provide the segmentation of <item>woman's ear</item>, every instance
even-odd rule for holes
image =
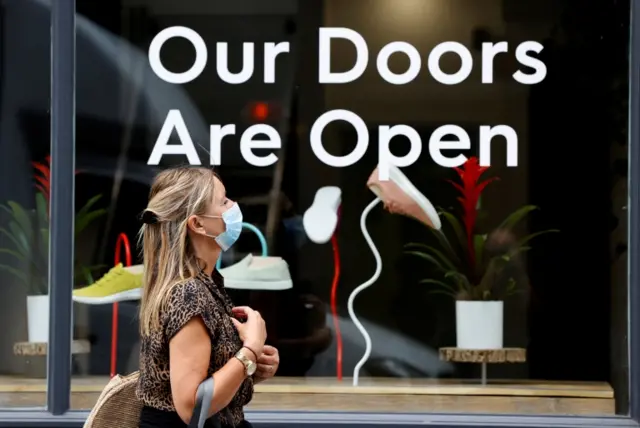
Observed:
[[[187,227],[192,231],[199,234],[206,234],[206,231],[201,221],[198,217],[199,216],[191,215],[187,220]]]

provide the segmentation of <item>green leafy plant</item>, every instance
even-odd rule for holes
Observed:
[[[0,255],[6,255],[19,263],[20,269],[8,264],[0,264],[0,270],[7,272],[22,282],[28,288],[28,295],[43,295],[48,293],[48,283],[49,231],[50,171],[50,157],[46,157],[46,163],[34,162],[36,187],[38,191],[35,197],[35,208],[31,209],[25,208],[17,202],[9,201],[5,204],[0,204],[0,212],[6,213],[7,221],[0,229],[0,234],[10,245],[4,248],[0,248]],[[94,209],[95,204],[100,200],[101,194],[90,199],[77,213],[75,217],[75,238],[92,222],[106,213],[105,209]],[[93,282],[92,273],[101,266],[86,266],[76,263],[75,270],[75,279],[89,284]]]
[[[476,233],[476,221],[479,213],[478,204],[482,193],[487,186],[499,178],[493,177],[481,180],[482,175],[489,168],[480,166],[476,157],[470,157],[461,168],[455,168],[462,182],[449,181],[460,194],[458,198],[463,210],[461,222],[453,213],[441,209],[439,213],[453,236],[451,240],[443,230],[429,229],[433,234],[436,244],[410,243],[405,246],[406,253],[420,258],[428,262],[435,270],[439,276],[435,278],[424,279],[420,283],[433,285],[432,293],[443,294],[458,300],[502,300],[520,290],[515,276],[510,268],[518,256],[531,249],[530,242],[538,236],[559,230],[549,230],[533,233],[518,239],[513,232],[515,226],[538,207],[531,205],[523,206],[511,214],[495,229],[489,234]]]

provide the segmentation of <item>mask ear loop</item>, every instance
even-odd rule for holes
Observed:
[[[268,248],[266,239],[261,231],[257,227],[252,224],[243,222],[242,224],[242,228],[247,229],[253,232],[258,238],[260,242],[261,248],[261,257],[267,257],[268,253]],[[221,269],[221,263],[222,259],[220,256],[216,264],[216,269],[219,270]]]
[[[205,215],[201,215],[201,217],[216,219],[222,219],[222,216]],[[213,239],[217,238],[220,235],[213,235],[206,232],[206,228],[205,230],[205,234],[203,235]]]

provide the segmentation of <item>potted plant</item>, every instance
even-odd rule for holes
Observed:
[[[531,249],[529,245],[533,238],[556,230],[539,231],[517,239],[513,231],[516,225],[537,207],[530,205],[523,206],[512,213],[490,233],[478,233],[476,223],[480,212],[479,203],[481,195],[487,186],[499,178],[493,177],[482,180],[482,176],[488,168],[480,166],[476,157],[470,157],[461,168],[455,168],[461,182],[447,181],[461,194],[458,198],[462,208],[461,221],[451,212],[441,209],[439,213],[447,227],[451,240],[444,230],[429,229],[435,237],[434,244],[412,243],[406,245],[407,253],[427,261],[435,270],[437,277],[422,280],[421,283],[436,286],[430,292],[447,295],[456,300],[456,325],[457,347],[465,349],[498,349],[503,347],[503,302],[509,296],[521,291],[518,276],[513,269],[519,255]]]
[[[47,342],[49,333],[49,317],[48,274],[49,239],[50,157],[46,157],[46,163],[34,162],[36,187],[35,208],[26,208],[13,201],[9,201],[5,204],[0,204],[0,211],[7,215],[3,222],[0,217],[0,235],[7,240],[8,246],[0,249],[0,254],[14,260],[18,264],[0,264],[0,270],[8,272],[25,286],[27,291],[28,342]],[[75,215],[75,234],[76,238],[92,221],[106,213],[104,209],[92,209],[102,195],[97,195],[89,200]],[[76,264],[75,271],[75,278],[89,284],[93,282],[92,272],[100,266],[89,267]]]

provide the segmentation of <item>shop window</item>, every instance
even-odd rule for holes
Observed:
[[[95,199],[94,209],[105,210],[90,220],[75,248],[78,263],[89,268],[76,278],[74,340],[88,344],[89,352],[74,356],[71,405],[76,409],[90,409],[112,373],[136,371],[138,356],[136,269],[118,276],[128,278],[105,295],[103,285],[112,286],[116,252],[127,265],[127,241],[133,266],[139,264],[135,242],[152,178],[158,169],[187,162],[182,156],[166,156],[158,167],[147,163],[170,108],[180,110],[203,163],[210,162],[209,125],[235,123],[239,133],[223,139],[219,172],[230,196],[242,205],[245,220],[263,233],[268,254],[285,260],[289,272],[277,284],[249,285],[227,276],[228,290],[236,304],[254,306],[266,318],[270,343],[281,351],[279,376],[258,386],[250,410],[280,410],[474,413],[612,415],[628,413],[627,308],[626,134],[629,2],[567,2],[443,0],[393,2],[385,0],[325,1],[323,17],[312,23],[297,15],[295,7],[268,14],[223,10],[209,2],[181,3],[78,0],[77,51],[77,207]],[[147,53],[151,40],[162,28],[184,25],[200,33],[210,51],[206,71],[190,83],[174,85],[160,81],[149,67]],[[340,168],[325,165],[312,150],[308,131],[321,113],[339,108],[360,115],[370,136],[368,148],[356,164]],[[348,27],[360,33],[369,47],[369,65],[361,78],[349,83],[318,85],[317,28]],[[377,189],[369,180],[379,160],[380,126],[410,126],[423,143],[420,157]],[[239,151],[240,132],[256,120],[270,122],[283,133],[279,162],[269,167],[251,167]],[[422,54],[422,68],[412,83],[389,85],[376,73],[376,55],[386,44],[399,40],[412,44]],[[466,81],[450,86],[438,82],[427,69],[429,52],[444,41],[460,42],[474,63]],[[215,44],[228,41],[230,69],[242,68],[242,42],[256,43],[255,77],[240,85],[224,84],[215,71]],[[451,123],[470,140],[470,149],[446,152],[448,157],[464,154],[469,159],[458,171],[438,165],[429,149],[432,136]],[[276,83],[262,84],[262,47],[265,42],[312,40],[276,63]],[[546,79],[532,86],[514,80],[513,73],[533,74],[536,68],[522,66],[514,48],[527,41],[539,41],[544,49],[534,57],[546,64]],[[357,136],[350,124],[328,125],[323,135],[326,150],[336,157],[352,152]],[[160,51],[164,66],[175,72],[190,68],[194,50],[185,40],[172,39]],[[260,240],[249,231],[222,259],[222,267],[233,266],[249,254],[262,255]],[[481,171],[474,159],[483,160],[483,126],[509,125],[517,138],[496,138],[490,143],[491,167]],[[493,60],[492,83],[482,83],[482,43],[508,41],[509,50]],[[331,51],[334,70],[347,70],[355,60],[355,50],[347,42],[336,41]],[[444,73],[454,73],[462,65],[453,53],[439,60]],[[410,66],[404,55],[392,55],[389,68],[398,75]],[[277,209],[268,210],[276,175],[283,176]],[[47,122],[44,109],[24,116],[39,127]],[[314,206],[319,189],[330,186],[323,196],[341,204]],[[408,151],[409,144],[396,137],[391,151],[399,157]],[[363,213],[379,195],[388,203],[374,205],[361,226]],[[490,181],[482,191],[463,174]],[[20,383],[39,384],[29,373],[20,373]],[[336,250],[340,264],[339,280],[334,284]],[[335,232],[326,219],[339,216]]]
[[[26,407],[43,407],[46,402],[46,348],[49,337],[49,299],[48,260],[49,222],[48,203],[50,191],[49,145],[49,123],[36,123],[31,120],[35,116],[47,117],[50,103],[50,11],[31,2],[0,1],[0,132],[0,284],[0,324],[4,326],[0,339],[0,406],[13,408]],[[32,379],[32,390],[38,392],[27,402],[13,392],[24,388],[24,379]]]

